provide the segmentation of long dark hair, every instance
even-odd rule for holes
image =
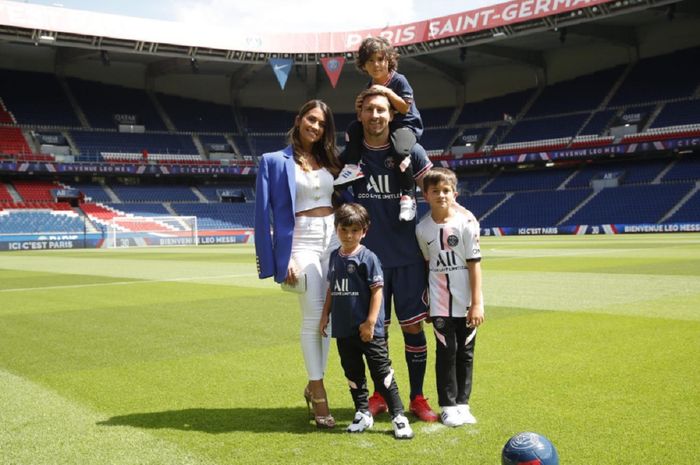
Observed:
[[[334,177],[338,174],[341,168],[336,146],[336,130],[332,110],[326,103],[317,99],[309,101],[302,105],[295,119],[294,124],[287,133],[288,143],[293,147],[295,159],[298,163],[301,150],[301,142],[299,132],[299,125],[302,118],[311,110],[318,107],[324,114],[325,122],[323,137],[312,145],[312,154],[320,165],[329,170]]]

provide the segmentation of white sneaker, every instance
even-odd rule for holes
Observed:
[[[461,416],[458,407],[454,406],[442,406],[441,421],[445,426],[454,427],[460,426],[464,424]]]
[[[406,416],[401,414],[395,416],[392,420],[392,424],[394,432],[395,439],[410,439],[414,437],[413,431]]]
[[[399,221],[410,221],[414,219],[416,215],[416,204],[415,199],[407,195],[403,195],[400,199],[400,206]]]
[[[458,404],[457,407],[460,417],[464,424],[477,424],[477,419],[473,415],[470,410],[470,406],[467,404]]]
[[[356,180],[365,177],[359,165],[351,164],[346,164],[341,171],[338,176],[334,181],[333,185],[341,185],[352,182]]]
[[[373,426],[373,418],[371,414],[360,411],[356,411],[353,421],[347,428],[347,431],[351,433],[360,433]]]

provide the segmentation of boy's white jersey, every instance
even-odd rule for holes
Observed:
[[[416,228],[416,234],[420,248],[425,259],[429,265],[429,278],[430,315],[446,317],[466,317],[468,308],[471,304],[471,294],[467,261],[481,259],[481,255],[479,238],[480,234],[480,226],[475,216],[467,210],[462,210],[443,224],[436,224],[429,213],[420,221]]]

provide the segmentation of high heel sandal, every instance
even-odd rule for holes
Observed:
[[[323,416],[315,414],[315,405],[327,402],[325,398],[318,399],[313,397],[313,396],[307,385],[304,391],[304,397],[306,401],[309,417],[315,421],[317,428],[324,429],[332,429],[336,426],[335,420],[331,414]]]

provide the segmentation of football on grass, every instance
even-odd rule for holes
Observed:
[[[552,443],[545,437],[537,433],[529,432],[522,432],[510,438],[503,447],[501,461],[502,465],[559,465],[559,460],[557,452]]]

